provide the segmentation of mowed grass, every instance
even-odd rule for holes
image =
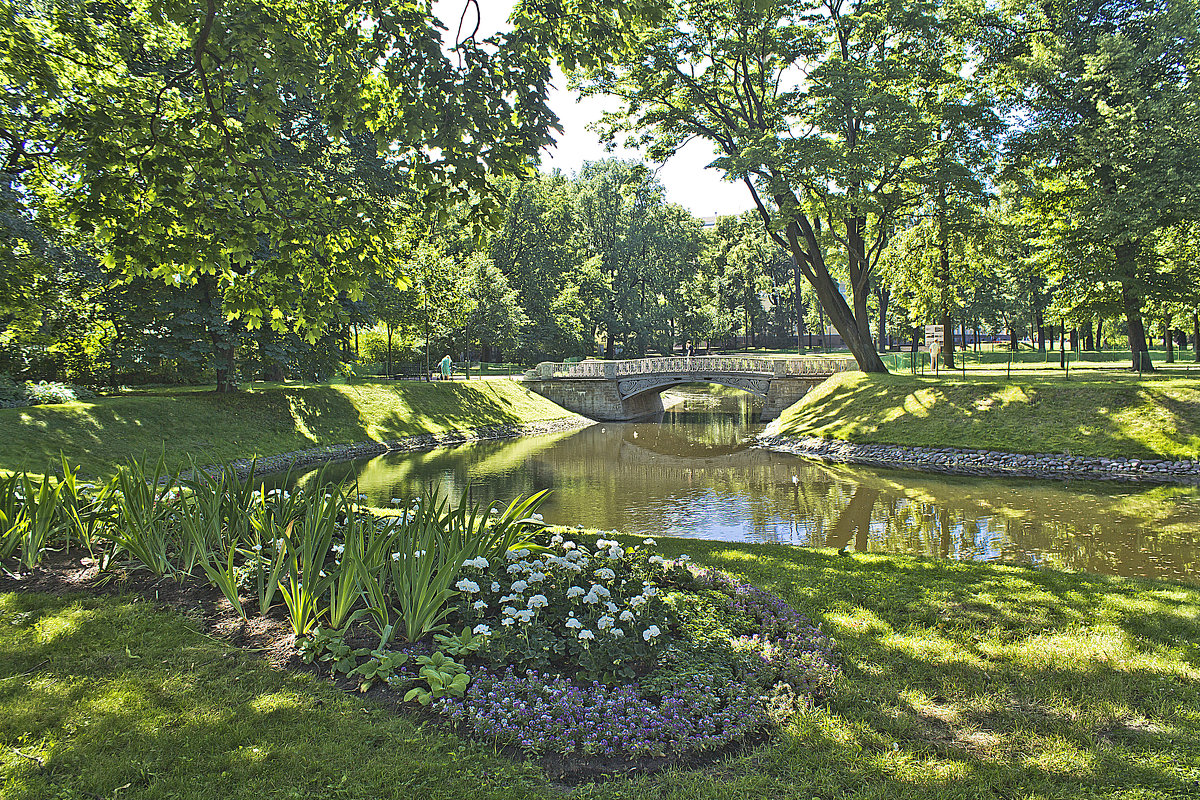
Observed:
[[[190,618],[119,598],[66,599],[16,594],[0,595],[0,796],[14,800],[53,798],[562,798],[797,798],[1188,798],[1200,793],[1200,592],[1180,585],[878,555],[847,555],[775,545],[742,545],[663,538],[658,545],[668,556],[684,552],[780,594],[835,637],[844,674],[831,701],[796,718],[776,740],[703,767],[566,788],[550,784],[533,766],[509,761],[489,745],[460,738],[435,725],[340,692],[321,679],[284,672],[194,630]]]
[[[0,470],[44,473],[57,467],[60,451],[87,476],[109,473],[131,456],[155,458],[163,450],[169,467],[186,467],[191,456],[201,463],[276,454],[319,446],[400,439],[407,436],[495,425],[539,422],[573,416],[570,412],[506,379],[464,382],[355,382],[347,384],[256,384],[236,393],[224,395],[194,390],[161,390],[59,405],[0,410]]]
[[[1026,453],[1068,453],[1077,455],[1183,459],[1200,458],[1200,378],[1155,377],[1138,380],[1134,377],[1016,378],[942,376],[870,375],[855,372],[838,375],[819,385],[769,427],[769,432],[789,436],[811,436],[856,442],[988,449]]]

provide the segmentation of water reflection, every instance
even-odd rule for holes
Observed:
[[[643,534],[656,534],[736,541],[764,541],[872,552],[908,553],[936,557],[1030,563],[1107,574],[1157,576],[1200,582],[1200,491],[1193,487],[1142,487],[938,477],[895,471],[831,466],[753,448],[757,411],[746,396],[694,395],[666,413],[661,423],[600,424],[575,432],[438,449],[427,453],[390,455],[337,466],[337,477],[358,476],[360,489],[378,506],[435,486],[457,499],[467,492],[473,502],[503,499],[545,488],[555,489],[543,512],[549,522]]]

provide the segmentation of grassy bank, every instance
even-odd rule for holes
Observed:
[[[1069,453],[1077,455],[1186,459],[1200,457],[1200,380],[1160,376],[1139,381],[1132,377],[1052,379],[976,377],[845,374],[831,378],[783,413],[770,430],[783,435],[841,439],[854,442],[990,449],[1026,453]]]
[[[155,391],[60,405],[0,410],[0,470],[25,470],[42,473],[56,463],[60,451],[87,476],[109,472],[131,455],[166,453],[168,466],[186,466],[189,455],[203,463],[288,452],[318,446],[399,439],[408,436],[495,425],[532,423],[571,417],[571,413],[509,380],[435,383],[363,381],[340,385],[256,384],[231,396],[192,390]]]
[[[1200,780],[1200,591],[1175,585],[1001,567],[763,546],[662,539],[659,549],[672,555],[684,552],[778,593],[836,637],[844,675],[830,704],[802,715],[776,741],[700,769],[577,787],[566,795],[583,798],[875,798],[1194,797]],[[198,633],[190,618],[119,598],[67,598],[7,593],[0,601],[0,794],[13,800],[54,797],[192,798],[394,797],[463,798],[557,798],[565,794],[531,767],[510,762],[489,747],[341,692],[319,678],[276,671],[254,656]]]

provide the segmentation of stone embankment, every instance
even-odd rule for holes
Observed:
[[[371,457],[392,452],[407,452],[428,450],[438,447],[478,441],[495,440],[566,431],[586,427],[596,423],[578,415],[555,420],[533,423],[491,426],[438,433],[427,433],[384,442],[373,441],[318,447],[251,459],[241,459],[231,462],[231,466],[243,477],[249,474],[252,463],[257,476],[282,472],[292,468]],[[203,468],[211,473],[220,468],[215,465]]]
[[[1065,454],[1024,454],[985,450],[917,447],[885,444],[860,444],[830,439],[766,436],[759,439],[759,445],[766,448],[824,461],[962,475],[1020,477],[1063,480],[1104,480],[1200,484],[1200,459],[1174,461],[1157,459],[1088,457]]]

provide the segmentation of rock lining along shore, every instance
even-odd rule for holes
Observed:
[[[469,429],[415,435],[396,440],[379,442],[373,441],[317,447],[251,459],[239,459],[229,463],[242,478],[249,474],[252,463],[256,476],[284,472],[290,469],[331,462],[352,460],[396,452],[408,452],[429,450],[438,447],[480,441],[505,439],[573,430],[594,425],[595,421],[579,416],[573,416],[555,420],[521,424],[486,426]],[[216,464],[203,468],[211,474],[220,469]]]
[[[1136,482],[1200,484],[1200,460],[1173,461],[1156,459],[1088,457],[1065,454],[1024,454],[976,449],[936,448],[882,444],[860,444],[830,439],[763,436],[758,439],[759,447],[834,463],[843,463],[959,475],[1032,478],[1062,480],[1104,480]]]

